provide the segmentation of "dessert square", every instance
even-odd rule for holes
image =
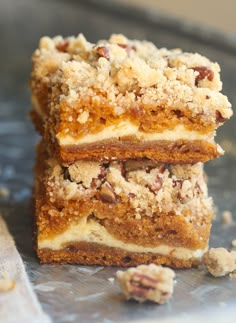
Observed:
[[[49,157],[43,141],[39,146],[37,152],[35,187],[36,210],[35,219],[35,232],[37,253],[42,263],[74,263],[90,265],[105,265],[132,266],[151,263],[168,265],[174,267],[190,267],[198,264],[201,257],[207,249],[213,211],[212,199],[208,197],[206,181],[202,162],[194,165],[171,165],[143,159],[139,160],[113,161],[88,161],[80,160],[68,166],[62,166],[55,157]]]
[[[31,81],[33,109],[31,115],[37,128],[43,135],[49,149],[57,154],[57,158],[63,165],[68,165],[78,160],[117,160],[147,158],[165,163],[189,163],[204,162],[220,155],[224,152],[214,141],[216,129],[232,116],[232,110],[229,101],[221,92],[220,67],[205,57],[195,53],[186,53],[178,49],[170,50],[164,48],[158,49],[152,42],[131,40],[122,35],[113,35],[107,40],[100,40],[95,44],[88,42],[81,33],[78,37],[63,38],[59,36],[54,38],[44,37],[40,40],[39,47],[33,55],[33,68]]]

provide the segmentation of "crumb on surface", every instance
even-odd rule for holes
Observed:
[[[148,300],[161,304],[166,303],[171,297],[173,293],[174,286],[174,282],[175,274],[173,270],[169,268],[165,268],[154,264],[148,265],[141,265],[135,268],[131,268],[124,272],[120,271],[117,271],[117,278],[123,292],[127,299],[132,299],[136,300],[140,302],[144,302]]]
[[[222,212],[222,216],[221,220],[223,224],[231,224],[233,221],[233,219],[231,211],[227,210],[225,210]]]
[[[10,278],[9,273],[5,272],[3,272],[0,278],[0,292],[6,292],[11,290],[14,289],[16,284],[15,281]]]
[[[236,239],[235,239],[234,240],[233,239],[231,243],[233,247],[236,247]]]
[[[236,270],[236,252],[234,251],[228,251],[227,249],[223,248],[211,248],[204,254],[203,258],[203,262],[207,269],[209,273],[215,277],[219,277],[229,275],[227,274],[231,273]]]
[[[110,282],[114,282],[115,278],[113,277],[109,277],[111,278],[108,278],[109,283]]]
[[[0,186],[0,197],[8,197],[10,194],[10,192],[8,188],[4,186]]]

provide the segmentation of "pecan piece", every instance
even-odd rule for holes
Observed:
[[[162,185],[162,179],[158,176],[157,176],[154,182],[149,186],[148,186],[151,192],[152,191],[154,193],[155,193],[161,189]]]
[[[126,272],[118,271],[117,274],[117,278],[126,297],[128,299],[132,298],[138,301],[143,302],[147,300],[150,300],[155,302],[161,304],[165,303],[172,295],[173,291],[173,286],[175,274],[171,269],[152,264],[150,265],[142,265],[135,268],[129,268]]]
[[[210,69],[204,66],[201,66],[197,67],[192,67],[193,70],[198,72],[199,73],[196,78],[195,81],[195,85],[197,86],[201,80],[205,79],[206,78],[210,81],[212,81],[214,77],[214,72]]]
[[[65,41],[56,45],[56,49],[61,52],[67,52],[68,46],[69,46],[69,42],[70,41],[66,40]]]
[[[228,118],[224,118],[220,112],[219,110],[216,110],[215,114],[216,120],[217,122],[222,123],[226,121],[227,119]]]
[[[134,45],[122,44],[117,44],[117,45],[126,50],[127,54],[129,55],[132,50],[136,51],[136,47]]]
[[[107,47],[103,46],[100,46],[96,48],[96,52],[98,56],[99,57],[103,57],[107,59],[109,62],[110,58],[109,51]]]
[[[117,201],[117,199],[114,191],[112,186],[107,182],[105,182],[101,187],[99,194],[100,199],[104,202],[111,203],[116,203]]]

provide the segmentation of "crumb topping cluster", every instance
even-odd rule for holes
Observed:
[[[124,272],[122,271],[117,271],[116,275],[119,283],[123,292],[127,299],[134,299],[140,302],[143,302],[149,300],[157,303],[162,304],[166,303],[171,297],[173,293],[174,287],[175,272],[171,269],[158,266],[154,264],[148,265],[141,265],[135,268],[131,268]]]
[[[131,108],[141,107],[145,105],[188,109],[195,115],[202,115],[208,118],[212,118],[212,122],[218,121],[222,122],[231,117],[232,113],[231,106],[226,96],[220,93],[222,86],[220,79],[220,69],[219,65],[196,53],[185,53],[178,49],[170,50],[164,48],[158,49],[153,43],[145,41],[129,40],[123,35],[113,35],[107,40],[102,40],[95,44],[89,42],[80,33],[78,37],[70,37],[65,39],[60,36],[54,38],[44,37],[40,40],[39,48],[35,52],[33,59],[34,68],[32,78],[48,84],[52,91],[57,91],[55,97],[59,98],[59,102],[66,102],[68,109],[76,109],[76,103],[82,98],[86,103],[86,97],[102,106],[109,106],[116,115],[121,115]],[[78,122],[84,123],[89,118],[88,111],[80,107]]]
[[[97,199],[105,203],[110,203],[129,202],[130,206],[135,210],[135,217],[140,220],[142,216],[152,216],[156,212],[175,212],[175,214],[186,214],[186,221],[190,221],[194,218],[199,218],[199,224],[202,217],[212,212],[212,200],[208,196],[207,187],[203,170],[203,166],[200,162],[194,165],[170,165],[157,163],[149,160],[130,160],[123,162],[116,161],[107,163],[96,162],[78,161],[68,167],[61,167],[54,159],[49,160],[48,179],[47,185],[51,188],[49,193],[51,202],[60,199],[66,200],[75,199],[85,200],[89,198],[93,199]]]

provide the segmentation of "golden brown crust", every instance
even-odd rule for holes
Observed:
[[[174,141],[163,140],[148,142],[143,142],[132,140],[132,138],[127,138],[130,139],[121,141],[116,139],[103,141],[98,143],[75,146],[56,147],[57,155],[63,165],[67,165],[81,159],[88,160],[123,160],[132,159],[147,158],[165,163],[180,164],[190,164],[198,162],[204,162],[217,157],[221,154],[217,149],[216,144],[207,142],[202,140],[178,140]],[[55,143],[50,145],[52,153],[55,151]]]
[[[147,253],[140,253],[128,252],[118,248],[113,248],[94,243],[78,242],[80,243],[74,243],[61,250],[40,249],[36,248],[37,254],[41,263],[46,263],[51,264],[56,263],[63,264],[67,263],[74,264],[93,265],[110,266],[120,266],[125,267],[136,266],[142,264],[148,264],[152,263],[160,265],[164,265],[176,268],[190,268],[199,265],[199,259],[193,258],[186,260],[179,259],[168,256],[164,256],[159,254]]]

